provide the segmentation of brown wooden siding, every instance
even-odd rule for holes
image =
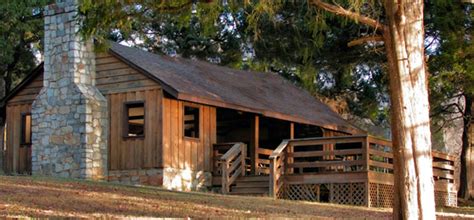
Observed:
[[[43,74],[40,74],[37,76],[27,85],[20,91],[11,99],[7,102],[10,103],[32,103],[41,90],[43,86]]]
[[[107,96],[110,110],[110,126],[109,149],[109,170],[121,170],[147,168],[161,167],[162,162],[161,145],[161,129],[162,119],[161,117],[162,89],[148,89],[150,90],[133,91],[125,93],[120,93],[110,94]],[[134,101],[144,101],[145,105],[145,136],[141,137],[131,138],[123,137],[123,131],[125,124],[125,108],[124,103]]]
[[[158,88],[160,87],[158,83],[150,79],[145,75],[140,73],[123,62],[111,55],[107,53],[97,55],[96,60],[96,85],[103,95],[116,93],[120,93],[132,91],[139,89],[143,90],[146,89]]]
[[[167,167],[183,169],[211,171],[212,167],[212,146],[216,141],[216,108],[207,106],[193,104],[186,102],[165,98],[163,100],[163,166]],[[200,108],[200,138],[196,139],[184,137],[183,121],[184,109],[185,104]]]
[[[22,114],[30,113],[31,109],[31,104],[8,104],[7,107],[7,116],[6,118],[7,128],[5,160],[5,171],[8,173],[25,173],[26,171],[31,169],[30,165],[31,161],[31,148],[23,147],[20,146],[21,137],[20,137],[22,128],[21,122]]]

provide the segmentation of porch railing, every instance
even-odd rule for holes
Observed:
[[[269,192],[270,196],[275,197],[276,197],[282,186],[284,181],[283,179],[285,172],[286,167],[285,166],[287,163],[286,159],[289,141],[288,140],[284,140],[273,152],[270,156],[269,158],[270,162],[270,179]]]
[[[257,159],[256,163],[257,165],[256,170],[256,174],[259,175],[268,175],[270,172],[270,165],[271,161],[269,158],[269,157],[273,152],[273,150],[262,148],[258,148],[257,151]]]
[[[242,143],[230,143],[228,144],[220,144],[221,146],[226,145],[231,145],[230,149],[218,159],[218,163],[215,166],[215,170],[220,170],[222,177],[222,194],[229,194],[231,186],[239,176],[245,176],[246,172],[246,162],[247,148],[246,144]]]
[[[319,196],[322,190],[329,190],[329,202],[364,205],[374,207],[389,207],[393,205],[393,155],[391,142],[386,140],[370,136],[362,135],[360,136],[346,136],[302,139],[284,140],[273,152],[270,156],[270,183],[269,197],[279,198],[296,199],[313,198]],[[433,151],[433,171],[436,192],[437,204],[453,205],[455,198],[454,171],[454,157],[447,154]],[[356,196],[347,195],[345,198],[337,189],[350,192]]]

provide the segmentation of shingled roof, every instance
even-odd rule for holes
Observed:
[[[365,132],[353,126],[332,110],[325,104],[319,101],[306,91],[294,85],[277,74],[271,73],[244,71],[216,65],[201,61],[163,56],[151,53],[135,48],[124,46],[113,42],[109,51],[126,63],[146,74],[160,83],[166,92],[178,99],[220,107],[229,108],[255,113],[274,118],[320,126],[329,129],[342,131],[353,134]]]

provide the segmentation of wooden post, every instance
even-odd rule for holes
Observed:
[[[257,115],[255,115],[252,128],[252,131],[250,145],[251,154],[250,152],[251,162],[251,170],[252,174],[256,175],[257,174],[258,158],[259,138],[259,116]]]
[[[469,144],[468,155],[469,155],[467,163],[468,172],[467,173],[467,177],[468,183],[467,188],[469,196],[470,196],[474,197],[474,151],[473,153],[474,145],[474,117],[471,120],[470,131],[467,132],[470,132],[468,140]],[[474,106],[474,104],[471,111],[474,116]]]
[[[295,124],[293,122],[291,123],[290,124],[290,139],[293,140],[295,138],[294,127]],[[287,154],[286,161],[287,163],[284,165],[292,164],[294,162],[294,158],[293,157],[289,158]],[[287,152],[292,153],[294,152],[294,148],[292,144],[289,144]],[[293,168],[289,168],[288,171],[289,174],[293,174],[294,170]],[[287,167],[286,165],[285,167]]]
[[[270,162],[270,170],[269,181],[270,179],[269,195],[270,197],[275,199],[276,197],[277,191],[276,193],[277,183],[276,179],[277,171],[277,166],[276,161],[277,163],[277,158],[272,158]]]
[[[227,172],[229,168],[229,161],[225,160],[227,161],[223,161],[222,166],[222,193],[224,194],[228,194],[229,191],[230,193],[230,189],[228,185],[228,176],[229,176]]]
[[[213,145],[212,158],[212,170],[213,176],[219,175],[218,174],[219,170],[218,169],[219,158],[218,157],[218,152],[215,147],[215,145]]]
[[[247,149],[247,145],[242,143],[241,146],[241,174],[242,176],[246,176],[246,164],[245,160],[246,162]]]
[[[0,143],[0,174],[3,174],[6,167],[5,158],[6,158],[5,149],[6,130],[6,127],[3,121],[0,120],[0,136],[1,134]]]
[[[323,150],[326,151],[333,151],[335,146],[333,145],[335,144],[324,144],[323,146]],[[329,130],[323,129],[323,137],[332,137],[334,136],[333,131]],[[333,153],[331,154],[322,158],[325,160],[330,160],[334,159],[334,157]]]
[[[367,136],[362,144],[363,151],[363,155],[365,162],[364,167],[364,171],[369,172],[370,168],[369,166],[370,156],[369,150],[370,148],[370,140],[369,136]]]
[[[365,205],[368,207],[370,207],[370,183],[369,174],[368,176],[370,169],[369,164],[370,156],[369,151],[370,147],[369,136],[367,136],[362,144],[363,150],[364,155],[363,156],[365,161],[364,170],[366,173],[366,179],[365,186],[366,190],[365,191]]]
[[[294,139],[295,136],[294,131],[294,123],[292,123],[294,122],[290,123],[290,139]]]

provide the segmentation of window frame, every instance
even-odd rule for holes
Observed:
[[[30,112],[24,112],[22,113],[21,114],[21,124],[20,143],[20,147],[31,147],[32,143],[32,117]],[[26,137],[25,135],[26,129],[26,119],[28,115],[30,118],[30,141],[29,143],[25,141]]]
[[[122,137],[125,139],[143,139],[145,138],[146,130],[146,103],[143,99],[138,101],[127,101],[123,103],[123,110],[124,108],[122,119],[123,120],[122,127]],[[127,135],[129,134],[129,115],[128,115],[130,107],[134,108],[134,105],[143,105],[144,112],[143,115],[143,121],[144,119],[143,128],[143,135],[131,136]]]
[[[201,117],[202,113],[201,106],[196,104],[189,103],[185,103],[184,105],[183,103],[182,113],[183,111],[182,117],[182,121],[183,131],[182,129],[183,138],[187,140],[196,141],[200,141],[202,135],[201,128]],[[185,111],[186,107],[188,107],[198,109],[198,136],[196,137],[192,137],[186,136],[185,131],[186,127],[185,129]]]

